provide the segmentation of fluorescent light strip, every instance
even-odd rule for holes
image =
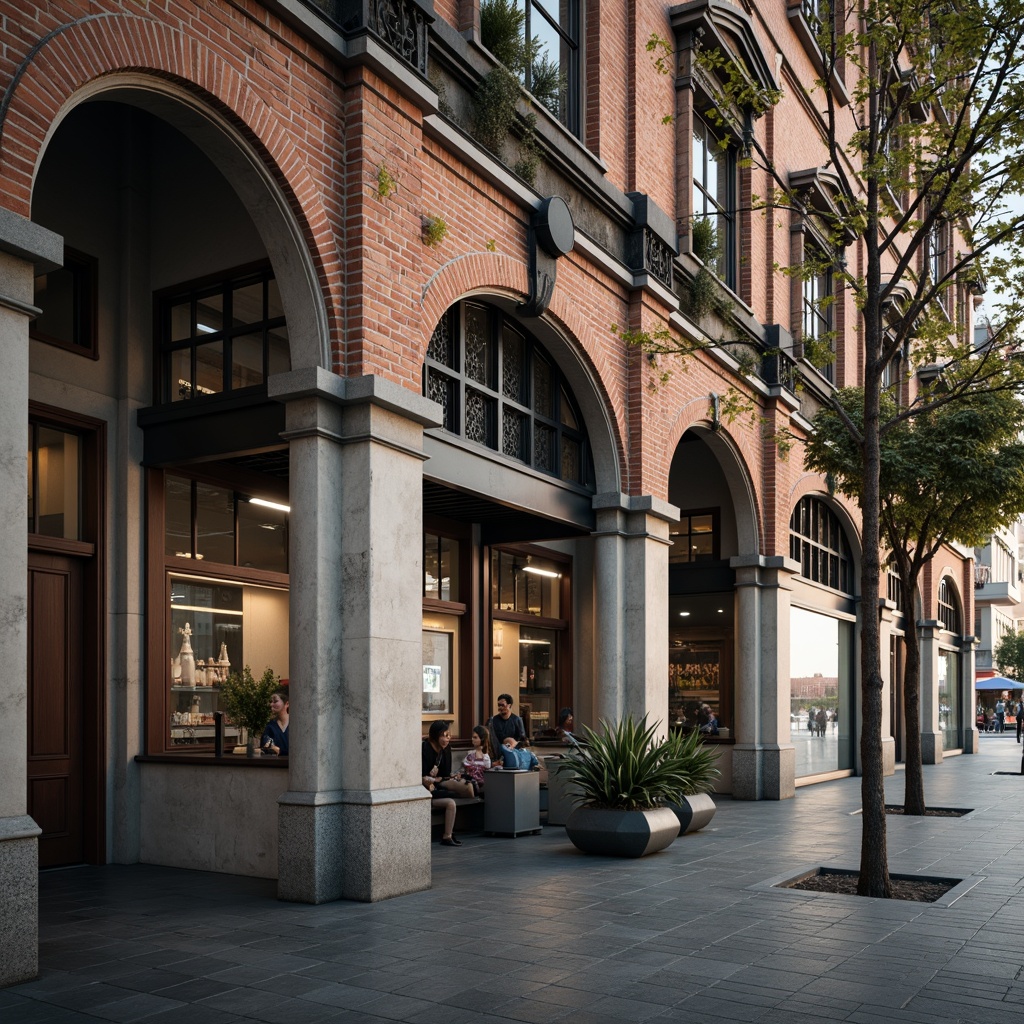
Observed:
[[[561,574],[557,572],[533,566],[524,566],[522,571],[529,573],[549,578],[560,578]]]
[[[290,513],[291,510],[289,505],[284,504],[256,497],[251,497],[247,500],[252,504],[273,509],[287,513]]]
[[[242,616],[243,612],[239,610],[231,610],[216,608],[205,606],[198,606],[174,604],[173,606],[175,611],[179,611],[183,610],[207,613],[221,615],[231,615]]]

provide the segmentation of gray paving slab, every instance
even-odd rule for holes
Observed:
[[[262,1020],[279,1024],[380,1024],[396,1020],[436,1024],[506,1024],[510,1021],[597,1024],[751,1021],[766,1024],[838,1020],[868,1024],[1018,1024],[1024,1013],[1024,974],[1020,957],[1024,875],[1024,778],[991,774],[1019,768],[1018,747],[982,739],[981,752],[925,768],[926,797],[931,805],[975,808],[965,818],[887,818],[889,862],[893,872],[971,879],[975,885],[949,905],[912,904],[771,888],[766,883],[815,865],[857,868],[861,832],[859,779],[801,788],[792,801],[748,803],[722,798],[711,826],[642,861],[618,861],[579,855],[558,827],[516,841],[467,836],[463,848],[434,856],[432,890],[378,904],[337,903],[316,907],[279,903],[273,882],[137,865],[44,872],[40,876],[40,978],[0,992],[2,1024],[75,1024],[85,1021],[209,1024]],[[886,779],[887,801],[902,801],[903,776]]]

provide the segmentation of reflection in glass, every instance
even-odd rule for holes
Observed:
[[[240,500],[237,504],[238,522],[238,562],[240,566],[284,573],[288,572],[288,514],[282,511]]]
[[[29,530],[45,536],[76,540],[80,538],[80,444],[77,436],[54,428],[39,426],[36,433],[35,484],[31,492],[33,500],[30,515],[34,515],[35,523],[29,523]]]
[[[165,477],[165,554],[174,557],[192,557],[192,548],[191,524],[192,520],[191,495],[191,480],[168,473]]]
[[[231,389],[236,390],[263,384],[263,332],[235,336],[231,342],[232,368]]]
[[[944,750],[958,749],[962,746],[961,733],[961,707],[960,690],[958,685],[960,664],[960,657],[957,652],[947,651],[940,651],[938,659],[938,681],[939,729],[942,734]]]
[[[791,739],[796,750],[796,777],[852,768],[852,734],[852,623],[825,615],[794,607],[790,617],[791,707]]]
[[[196,497],[196,557],[220,563],[235,564],[234,503],[234,493],[230,490],[197,481],[195,485]]]

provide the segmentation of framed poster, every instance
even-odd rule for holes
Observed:
[[[437,715],[450,713],[452,709],[452,654],[453,636],[451,632],[437,630],[423,629],[423,643],[422,712],[425,715]]]

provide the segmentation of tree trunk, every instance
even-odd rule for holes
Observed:
[[[864,309],[865,331],[864,432],[862,447],[863,489],[861,497],[862,531],[861,597],[862,603],[861,662],[861,686],[862,845],[858,890],[859,895],[890,898],[892,894],[887,862],[886,825],[881,729],[883,718],[879,598],[880,566],[880,459],[881,313],[880,304],[868,301]],[[872,252],[874,266],[869,269],[868,290],[871,295],[872,277],[877,285],[877,252]]]
[[[920,646],[916,629],[916,616],[914,610],[914,594],[918,577],[916,573],[905,584],[901,579],[901,587],[906,629],[904,676],[904,721],[906,734],[905,751],[905,786],[904,815],[923,815],[926,811],[924,793],[921,738],[920,691]]]

